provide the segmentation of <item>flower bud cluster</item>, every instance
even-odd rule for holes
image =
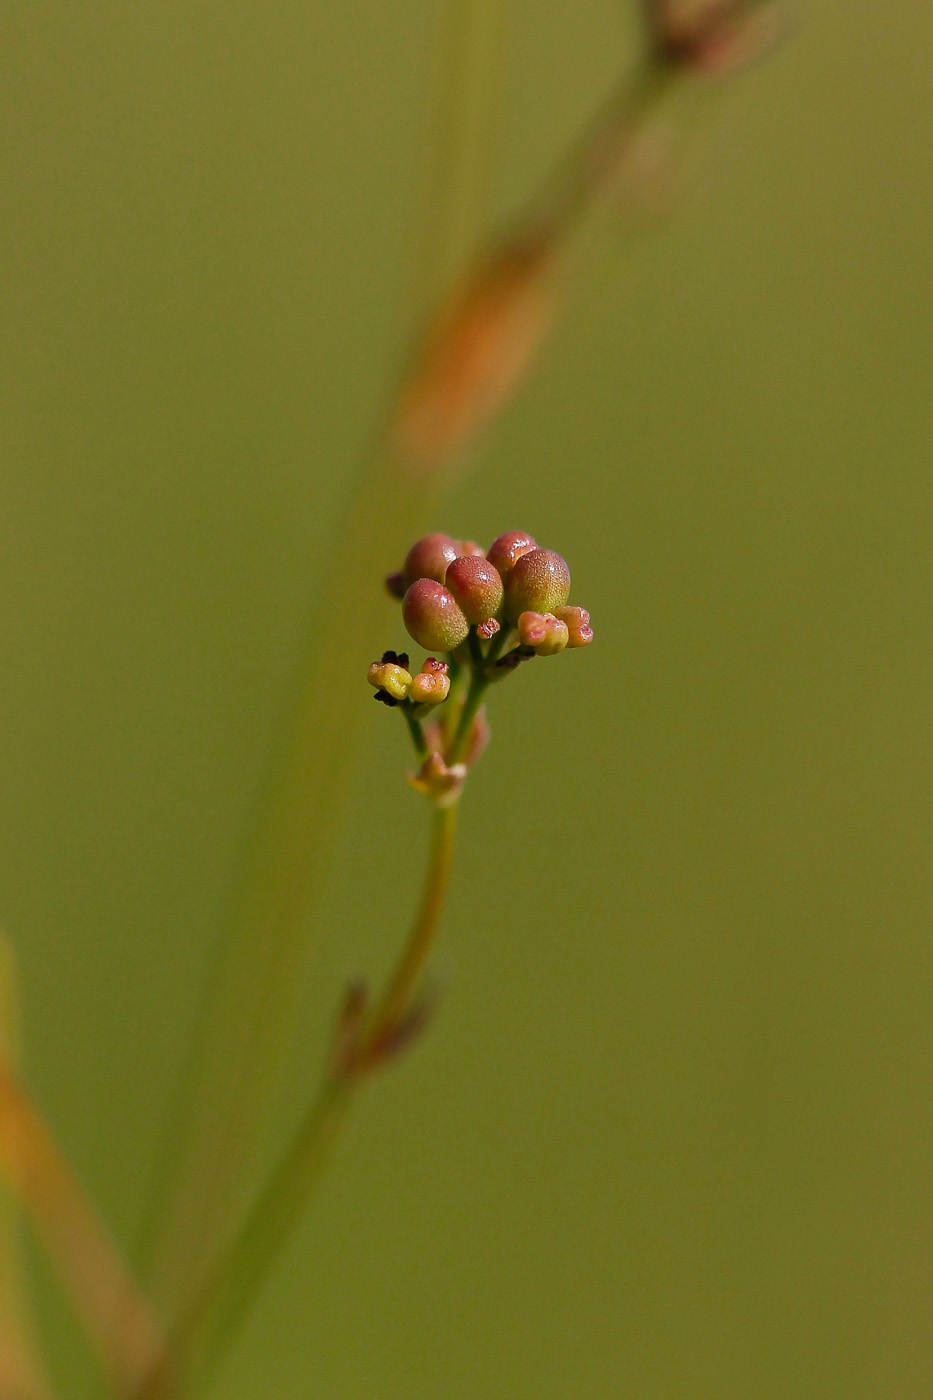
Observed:
[[[450,687],[447,664],[432,657],[426,659],[420,672],[413,676],[408,669],[409,659],[407,653],[398,654],[393,651],[386,651],[381,660],[370,665],[368,675],[369,682],[376,690],[375,699],[391,707],[408,700],[417,705],[435,706],[443,702],[447,697]]]
[[[540,547],[528,532],[514,531],[499,536],[485,553],[473,541],[458,541],[443,533],[428,534],[413,545],[401,570],[387,578],[388,591],[402,600],[402,617],[410,637],[427,649],[457,654],[475,629],[476,641],[489,643],[503,629],[517,629],[520,646],[542,656],[554,655],[568,647],[581,647],[593,639],[588,616],[584,609],[567,607],[571,582],[569,567],[559,554]]]
[[[411,546],[402,568],[385,580],[390,594],[401,600],[402,621],[413,640],[429,652],[447,654],[447,662],[430,655],[415,674],[406,653],[385,652],[368,670],[378,700],[390,707],[401,706],[422,763],[414,785],[436,802],[455,800],[466,771],[482,749],[486,733],[482,702],[487,686],[536,656],[545,657],[586,645],[594,638],[588,611],[569,604],[571,581],[568,565],[558,553],[540,546],[528,532],[512,531],[499,536],[485,552],[474,541],[459,541],[443,533],[428,534]],[[442,705],[451,696],[451,703],[440,716],[423,725],[425,711]]]

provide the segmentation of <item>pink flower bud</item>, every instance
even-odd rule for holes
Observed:
[[[409,586],[420,578],[432,579],[439,583],[444,583],[447,567],[459,554],[459,545],[449,536],[442,533],[434,533],[421,538],[412,546],[405,561],[404,574],[405,585]]]
[[[470,623],[477,624],[494,617],[501,611],[504,593],[502,580],[496,567],[486,559],[477,555],[469,555],[455,559],[448,567],[445,585],[452,594]]]
[[[568,644],[569,636],[568,625],[549,612],[544,616],[545,628],[545,638],[535,647],[536,655],[543,657],[557,654],[565,649]]]
[[[500,623],[494,618],[489,618],[477,625],[477,634],[480,639],[488,641],[500,631]]]
[[[521,556],[537,548],[535,539],[525,532],[513,531],[501,535],[496,539],[487,552],[487,558],[497,569],[504,582]]]
[[[421,669],[422,673],[427,672],[433,672],[446,675],[448,671],[448,666],[446,662],[437,659],[433,657],[427,657],[424,662]]]
[[[542,613],[553,612],[554,608],[566,604],[570,590],[570,574],[568,566],[561,556],[551,550],[535,549],[521,556],[506,581],[505,600],[507,617],[514,622],[524,612],[529,610]]]
[[[544,641],[547,632],[544,614],[529,610],[522,613],[519,617],[517,623],[517,628],[522,646],[535,647]]]
[[[572,648],[585,646],[593,640],[594,634],[590,624],[590,615],[585,609],[565,606],[554,608],[554,615],[560,620],[566,623],[569,634],[568,647]]]
[[[459,542],[458,552],[458,556],[466,556],[475,555],[485,557],[485,552],[479,544],[474,541],[467,540]]]
[[[526,611],[520,615],[517,625],[520,638],[523,645],[533,648],[538,656],[547,656],[557,654],[568,645],[569,631],[567,624],[551,613],[541,614],[531,611]]]
[[[450,688],[450,680],[445,671],[424,670],[413,678],[408,697],[416,704],[439,705],[447,698]]]
[[[403,621],[410,635],[422,646],[430,650],[452,651],[465,640],[469,632],[469,623],[451,593],[433,579],[421,578],[412,583],[405,595],[402,606]]]

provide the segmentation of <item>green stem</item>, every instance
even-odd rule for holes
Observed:
[[[447,756],[447,762],[450,767],[461,761],[468,750],[473,721],[480,707],[489,683],[483,671],[475,671],[472,677],[469,688],[463,705],[455,734]]]
[[[429,752],[421,724],[414,716],[408,704],[402,704],[402,711],[418,757],[425,760]]]
[[[203,1393],[302,1213],[326,1165],[364,1075],[330,1070],[293,1138],[229,1248],[182,1315],[163,1358],[137,1395],[137,1400],[160,1400]],[[375,1056],[388,1031],[399,1025],[410,1008],[437,934],[449,883],[455,839],[457,803],[435,810],[430,851],[422,895],[408,941],[391,978],[370,1019],[360,1045],[360,1063],[365,1071],[370,1050]]]
[[[419,907],[408,943],[374,1014],[367,1037],[368,1044],[375,1046],[385,1030],[398,1023],[410,1006],[434,944],[448,889],[455,839],[458,802],[445,807],[435,807],[431,847],[425,883]]]

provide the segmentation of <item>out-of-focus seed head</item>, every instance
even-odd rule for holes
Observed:
[[[488,641],[500,631],[500,624],[498,620],[494,618],[488,618],[477,625],[477,634],[480,639]]]
[[[537,548],[537,544],[533,537],[525,532],[513,531],[501,535],[494,541],[487,552],[487,558],[497,569],[504,582],[521,556]]]
[[[412,676],[404,667],[391,662],[375,662],[369,667],[368,678],[371,685],[386,692],[393,699],[399,701],[407,697],[412,683]]]
[[[554,608],[555,617],[567,624],[569,634],[568,647],[572,648],[581,647],[589,644],[593,639],[594,633],[590,623],[590,615],[588,611],[582,608],[565,606]]]
[[[418,540],[411,548],[406,558],[404,570],[404,582],[406,587],[422,578],[431,579],[443,585],[448,565],[459,555],[460,549],[458,543],[449,536],[442,533],[432,533]]]
[[[469,624],[452,594],[438,582],[422,577],[413,582],[405,594],[402,606],[403,621],[410,635],[425,649],[451,652],[465,640],[469,632]]]
[[[566,604],[570,591],[570,571],[562,557],[554,551],[535,549],[521,556],[506,581],[505,590],[506,616],[514,623],[523,612],[530,610],[542,613],[553,613],[555,608]]]
[[[504,594],[502,579],[496,567],[488,560],[478,555],[468,555],[456,559],[448,566],[445,585],[452,594],[470,623],[475,625],[497,616],[501,611]]]
[[[401,599],[404,595],[406,586],[403,571],[398,571],[388,575],[385,580],[385,585],[389,595],[397,599]]]
[[[439,705],[447,698],[450,688],[450,680],[445,671],[425,670],[414,677],[409,693],[409,697],[414,703],[432,705]]]

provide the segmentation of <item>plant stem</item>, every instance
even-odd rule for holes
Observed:
[[[203,1393],[302,1213],[322,1173],[365,1073],[343,1073],[331,1068],[298,1129],[229,1248],[181,1316],[165,1353],[137,1394],[136,1400],[159,1400]],[[457,804],[434,810],[431,844],[424,885],[410,935],[394,972],[363,1033],[360,1051],[363,1072],[370,1052],[375,1056],[391,1029],[401,1025],[415,995],[437,933],[449,883],[455,839]]]
[[[407,945],[375,1012],[367,1038],[370,1044],[375,1044],[384,1032],[403,1017],[417,988],[435,940],[448,889],[455,840],[458,805],[456,801],[445,807],[434,807],[431,847],[425,882],[418,910]]]
[[[0,1063],[0,1174],[4,1175],[31,1219],[61,1277],[88,1336],[101,1357],[117,1395],[133,1396],[165,1349],[155,1319],[124,1266],[116,1248],[20,1082],[6,1063]]]
[[[422,760],[428,756],[428,747],[421,724],[414,716],[409,705],[403,704],[403,714],[417,754]]]
[[[473,721],[479,709],[489,683],[485,675],[480,669],[473,673],[450,749],[447,756],[447,764],[451,766],[461,761],[468,749]]]

